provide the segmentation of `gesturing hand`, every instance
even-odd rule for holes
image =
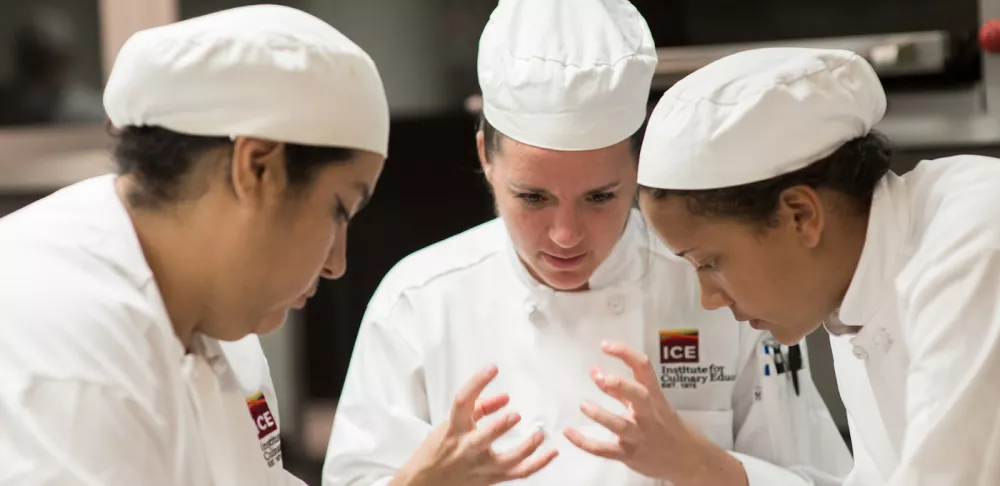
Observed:
[[[494,441],[513,428],[521,420],[517,413],[509,413],[478,429],[475,424],[481,419],[498,411],[508,404],[510,398],[504,394],[478,400],[485,387],[494,379],[498,372],[497,367],[491,366],[478,373],[466,383],[455,397],[448,421],[437,427],[418,449],[410,461],[397,475],[391,485],[483,486],[530,476],[550,463],[558,453],[553,450],[531,458],[544,439],[542,432],[535,433],[512,451],[501,454],[496,453],[491,446]]]
[[[587,402],[580,407],[583,413],[618,436],[618,440],[613,442],[596,441],[586,437],[574,429],[567,429],[564,433],[568,440],[578,447],[594,455],[622,462],[632,469],[648,477],[669,480],[677,486],[710,484],[717,485],[744,485],[748,483],[742,466],[737,460],[715,445],[706,437],[686,424],[665,398],[648,357],[620,343],[605,343],[601,346],[604,352],[625,362],[633,371],[633,378],[606,375],[596,367],[591,371],[592,378],[602,391],[623,403],[629,411],[623,416],[616,415],[597,405]]]

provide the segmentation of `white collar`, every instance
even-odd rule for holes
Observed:
[[[866,235],[862,253],[848,289],[839,309],[839,320],[850,326],[864,326],[885,305],[891,305],[892,301],[885,296],[893,289],[893,281],[897,273],[897,262],[903,253],[902,243],[909,226],[909,214],[907,206],[896,202],[897,195],[905,189],[900,178],[890,172],[879,183],[873,196]]]
[[[184,346],[178,338],[167,313],[161,293],[146,259],[133,224],[124,203],[120,200],[116,187],[117,174],[107,174],[81,182],[74,189],[81,190],[89,196],[87,203],[95,205],[85,210],[102,216],[89,218],[87,222],[98,235],[94,243],[88,246],[88,250],[112,266],[123,275],[145,296],[152,308],[162,314],[163,319],[156,320],[169,343],[171,354],[179,361],[183,361],[185,354]]]

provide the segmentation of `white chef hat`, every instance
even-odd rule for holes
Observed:
[[[483,113],[487,121],[503,134],[525,144],[549,149],[571,151],[604,148],[625,140],[640,128],[645,119],[650,87],[657,60],[654,43],[646,22],[631,4],[624,0],[500,0],[484,30],[479,44],[478,75],[483,97]]]
[[[664,94],[650,117],[641,149],[638,176],[639,183],[648,187],[691,190],[730,187],[764,180],[800,169],[832,153],[849,140],[867,135],[884,114],[886,107],[885,93],[874,70],[861,56],[849,51],[796,48],[768,48],[741,52],[716,61],[684,78]]]
[[[352,148],[387,155],[389,120],[388,106],[381,78],[370,56],[328,23],[294,8],[271,5],[257,5],[231,9],[135,33],[124,45],[118,55],[104,93],[104,106],[114,126],[159,126],[184,134],[208,136],[245,136],[306,145]]]

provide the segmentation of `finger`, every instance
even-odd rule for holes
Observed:
[[[533,454],[544,441],[544,433],[537,431],[515,449],[511,451],[496,456],[496,464],[500,469],[505,470],[515,467]]]
[[[464,384],[461,390],[457,393],[452,406],[451,413],[451,421],[452,425],[465,424],[472,415],[475,407],[475,402],[484,389],[492,380],[497,375],[498,371],[495,366],[490,365],[477,373]]]
[[[558,455],[558,451],[554,450],[549,450],[532,459],[523,462],[508,471],[503,477],[505,481],[525,478],[534,474],[546,466]]]
[[[602,350],[607,354],[618,358],[625,362],[631,369],[636,380],[649,388],[658,387],[658,382],[650,360],[646,355],[630,348],[621,342],[611,341],[602,342]]]
[[[509,395],[505,394],[498,395],[477,401],[472,416],[472,421],[477,422],[484,417],[492,414],[506,406],[509,402]]]
[[[597,441],[584,436],[574,429],[570,428],[564,431],[564,436],[575,446],[591,454],[596,456],[614,460],[621,460],[625,457],[625,453],[620,443]]]
[[[521,419],[520,415],[516,413],[510,413],[503,417],[494,421],[488,425],[477,429],[469,433],[467,440],[469,447],[475,449],[483,449],[487,447],[494,441],[513,428]]]
[[[644,410],[648,403],[650,398],[650,393],[647,388],[635,380],[612,375],[605,375],[596,367],[592,369],[592,378],[602,391],[636,410]]]
[[[595,404],[586,401],[581,407],[582,413],[618,436],[625,440],[634,440],[638,434],[637,424],[631,420],[614,414]]]

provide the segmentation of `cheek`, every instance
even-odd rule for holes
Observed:
[[[343,225],[336,224],[327,211],[315,211],[297,220],[294,230],[285,235],[284,256],[287,262],[287,268],[283,271],[294,274],[290,277],[300,279],[299,275],[318,271],[326,260],[336,239],[344,237]]]
[[[770,307],[776,293],[780,293],[774,286],[775,282],[780,282],[780,274],[771,263],[772,257],[763,251],[748,251],[745,247],[742,251],[730,252],[728,257],[722,263],[722,271],[718,272],[721,285],[742,310],[749,312],[760,311]]]
[[[766,318],[770,317],[775,318],[786,314],[790,306],[794,306],[797,295],[801,292],[800,285],[788,273],[795,270],[785,251],[778,247],[764,247],[756,246],[756,250],[742,255],[738,262],[732,265],[733,271],[727,275],[728,285],[731,290],[731,296],[742,310]]]
[[[537,244],[546,237],[550,212],[547,208],[533,209],[527,207],[519,200],[510,196],[496,198],[497,207],[499,215],[503,220],[511,237],[519,247]]]
[[[545,246],[548,239],[548,218],[546,210],[538,210],[518,209],[513,211],[508,218],[506,218],[509,231],[513,240],[517,243],[520,248],[533,251]]]
[[[310,236],[308,238],[309,243],[308,253],[311,258],[320,265],[327,259],[335,244],[346,237],[347,229],[347,225],[342,223],[337,223],[328,216],[318,218],[309,229]]]

